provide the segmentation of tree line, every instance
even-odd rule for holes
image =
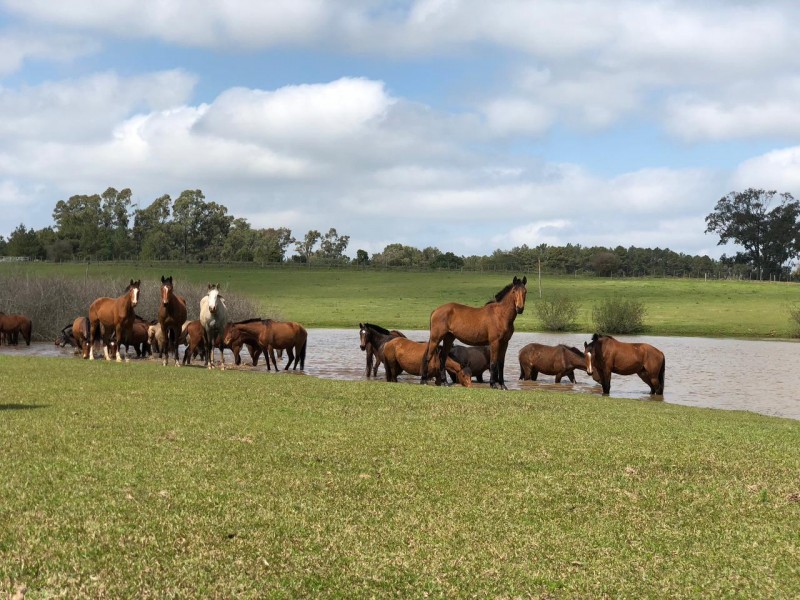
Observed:
[[[421,249],[397,243],[388,244],[381,252],[371,254],[359,248],[352,259],[346,255],[350,237],[332,228],[324,233],[313,229],[296,238],[287,227],[253,228],[246,219],[233,217],[224,205],[207,200],[201,190],[185,190],[175,200],[164,194],[145,207],[133,206],[131,189],[117,190],[111,187],[101,194],[77,195],[57,202],[53,212],[53,225],[36,231],[21,224],[6,239],[0,235],[0,256],[60,261],[166,260],[192,262],[250,262],[263,265],[293,262],[306,264],[370,266],[388,268],[429,269],[508,270],[561,274],[594,274],[600,276],[652,276],[729,277],[763,279],[789,279],[791,263],[800,253],[800,204],[789,194],[750,189],[723,197],[706,219],[706,233],[717,233],[720,245],[733,240],[745,250],[718,260],[705,256],[694,256],[659,248],[583,246],[579,244],[520,246],[507,250],[498,249],[488,256],[460,256],[431,246]],[[779,204],[769,209],[777,197]]]

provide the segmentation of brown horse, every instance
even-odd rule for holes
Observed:
[[[514,331],[514,321],[517,315],[523,313],[527,291],[526,286],[527,278],[519,279],[515,276],[510,284],[495,295],[495,299],[480,308],[471,307],[456,303],[445,304],[432,311],[430,319],[430,335],[422,364],[421,383],[426,384],[428,377],[428,356],[442,343],[440,354],[441,382],[445,378],[443,366],[455,339],[472,346],[490,345],[490,386],[507,389],[504,382],[504,366],[505,356],[509,341]]]
[[[555,382],[560,383],[562,378],[566,375],[571,382],[575,384],[574,369],[586,371],[585,357],[583,352],[574,347],[570,347],[563,344],[552,346],[535,343],[529,343],[519,351],[519,361],[521,372],[519,379],[536,381],[539,373],[555,376]]]
[[[421,375],[423,360],[427,360],[429,369],[433,370],[437,384],[441,384],[440,377],[444,377],[445,372],[453,374],[461,385],[468,387],[472,386],[469,369],[463,369],[460,364],[448,356],[445,365],[445,369],[440,369],[438,364],[440,359],[437,353],[431,354],[429,359],[425,357],[427,345],[425,342],[415,342],[402,337],[396,337],[386,342],[383,346],[384,363],[386,374],[386,382],[397,382],[397,378],[400,373],[405,371],[413,375]]]
[[[226,324],[222,337],[223,344],[231,349],[234,355],[234,361],[236,365],[241,365],[241,359],[240,353],[243,346],[246,346],[251,357],[253,366],[257,366],[259,357],[261,356],[262,352],[258,339],[264,327],[262,318],[253,318],[245,320]],[[270,370],[270,360],[265,356],[268,370]]]
[[[90,326],[89,319],[84,316],[80,316],[73,320],[72,329],[72,334],[78,347],[81,349],[81,354],[83,359],[88,359],[89,355],[92,351],[92,344],[90,340]]]
[[[382,349],[385,342],[396,337],[406,337],[403,333],[397,330],[388,330],[378,325],[367,323],[359,323],[360,330],[359,333],[361,350],[366,352],[366,378],[377,376],[378,368],[383,360],[383,354]],[[375,360],[373,368],[373,359]]]
[[[5,336],[7,345],[17,345],[20,333],[28,346],[30,345],[32,332],[32,322],[27,316],[19,314],[5,315],[7,314],[0,314],[0,334]]]
[[[200,353],[201,358],[205,361],[206,345],[205,330],[200,320],[194,320],[190,321],[186,321],[182,327],[182,336],[185,337],[186,347],[183,358],[183,365],[190,364],[193,357]]]
[[[94,339],[99,329],[103,339],[104,353],[106,360],[110,360],[109,353],[109,347],[112,333],[115,333],[117,347],[126,342],[131,335],[135,318],[134,309],[138,302],[140,287],[140,280],[135,281],[131,279],[124,293],[117,298],[101,297],[92,302],[89,308],[90,332],[90,339]],[[122,362],[121,352],[116,353],[116,362]],[[89,359],[94,360],[94,354],[90,351]]]
[[[612,337],[595,333],[590,343],[584,343],[586,368],[587,373],[600,383],[604,394],[610,394],[610,386],[611,374],[628,375],[637,374],[643,381],[649,385],[651,395],[663,395],[664,391],[665,365],[664,353],[647,343],[628,343],[619,341]]]
[[[271,360],[276,371],[278,370],[274,350],[283,349],[287,351],[288,360],[284,370],[288,370],[294,360],[293,370],[296,370],[299,362],[301,371],[303,370],[306,353],[307,337],[307,331],[303,326],[295,322],[278,322],[267,318],[263,323],[263,328],[259,336],[258,340],[267,360]]]
[[[169,354],[173,352],[176,366],[180,366],[178,355],[179,347],[178,341],[183,325],[187,318],[186,299],[174,293],[172,276],[165,278],[162,274],[161,281],[161,303],[158,313],[158,321],[164,336],[164,351],[163,366],[167,365]]]

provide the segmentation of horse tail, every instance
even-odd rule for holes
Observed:
[[[660,392],[663,396],[664,389],[665,373],[665,357],[661,360],[661,365],[658,378],[659,382]]]
[[[304,371],[304,363],[306,354],[307,340],[308,339],[304,340],[301,348],[295,361],[295,366],[297,363],[298,358],[300,362],[300,369]]]

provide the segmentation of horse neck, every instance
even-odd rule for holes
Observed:
[[[124,295],[117,299],[117,307],[122,309],[122,315],[132,315],[133,311],[132,297],[130,291],[127,291]]]
[[[510,316],[509,320],[513,322],[517,316],[515,300],[514,301],[515,294],[512,288],[500,301],[496,301],[488,306],[495,306],[495,309],[507,316]]]

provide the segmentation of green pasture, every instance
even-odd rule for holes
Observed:
[[[198,283],[220,282],[231,293],[244,294],[258,301],[266,314],[274,314],[283,319],[297,321],[308,327],[350,328],[365,320],[392,328],[427,329],[431,310],[442,303],[452,301],[477,306],[489,300],[512,279],[514,274],[490,272],[422,272],[334,269],[280,268],[144,263],[134,264],[64,265],[37,263],[23,266],[0,264],[0,272],[25,272],[34,276],[107,277],[142,278],[144,294],[155,293],[161,275],[174,275],[178,291],[182,280]],[[800,301],[800,287],[796,284],[766,282],[683,279],[617,279],[542,276],[541,295],[545,298],[560,294],[575,298],[581,304],[576,331],[593,332],[591,309],[600,299],[614,295],[641,300],[647,308],[645,334],[711,337],[788,338],[795,332],[788,313],[789,306]],[[528,276],[528,302],[526,312],[517,318],[515,325],[518,331],[540,331],[535,305],[540,296],[539,281],[534,273],[515,273]]]
[[[0,598],[25,584],[29,598],[295,598],[299,597],[658,598],[702,597],[793,598],[800,596],[800,422],[750,414],[596,396],[320,380],[302,375],[164,367],[148,360],[126,364],[0,355]],[[485,290],[480,278],[469,276],[474,293]],[[445,291],[459,290],[455,275]]]

